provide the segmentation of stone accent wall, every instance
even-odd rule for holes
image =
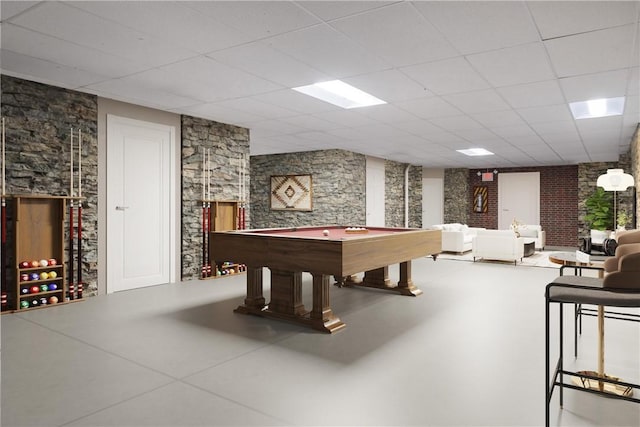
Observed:
[[[599,176],[606,173],[607,169],[618,168],[622,169],[627,173],[631,173],[631,158],[630,154],[621,155],[619,162],[597,162],[581,164],[579,166],[578,191],[579,192],[578,217],[578,232],[581,237],[589,235],[590,231],[583,218],[586,214],[586,210],[584,201],[596,190],[596,183]],[[623,209],[630,213],[634,213],[634,188],[630,188],[625,191],[620,191],[616,193],[617,211]]]
[[[405,171],[408,164],[385,160],[385,225],[389,227],[405,227]],[[409,170],[409,222],[408,226],[414,228],[421,228],[422,224],[422,172],[420,167],[411,167]]]
[[[460,223],[465,224],[469,223],[469,214],[471,207],[471,200],[472,194],[469,185],[469,169],[458,168],[456,169],[445,169],[444,174],[444,223]]]
[[[85,199],[83,203],[83,268],[84,296],[95,295],[97,288],[97,133],[97,97],[95,96],[2,75],[1,80],[1,105],[2,115],[5,119],[6,135],[6,185],[8,194],[69,196],[70,178],[70,129],[74,127],[74,133],[77,137],[77,129],[82,129],[82,194]],[[12,284],[14,268],[9,272]],[[68,234],[68,222],[64,228]],[[9,242],[14,241],[10,235]]]
[[[366,225],[366,203],[365,196],[366,157],[360,154],[342,150],[317,151],[269,155],[252,156],[250,168],[251,174],[251,200],[252,228],[308,226],[331,224],[348,225]],[[270,210],[270,176],[275,175],[299,175],[308,174],[312,175],[312,211]]]
[[[202,180],[203,156],[209,148],[211,156],[211,189],[210,200],[239,200],[239,187],[238,164],[241,155],[246,155],[249,164],[249,129],[188,116],[181,117],[182,158],[182,280],[200,278],[202,262]],[[244,186],[246,194],[250,183],[247,163],[247,169]],[[246,227],[250,228],[250,207],[245,214]],[[244,200],[248,200],[247,193]]]
[[[409,227],[414,228],[423,228],[422,220],[423,190],[422,182],[422,167],[416,166],[412,166],[409,171]]]
[[[406,165],[401,163],[385,160],[385,225],[391,227],[404,227],[405,221],[405,211],[404,196],[405,190],[404,173]]]

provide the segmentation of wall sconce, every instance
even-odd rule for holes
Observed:
[[[481,177],[481,181],[486,182],[493,181],[494,177],[494,175],[498,175],[498,171],[499,170],[495,169],[491,172],[489,171],[483,172],[479,170],[477,172],[477,176]]]

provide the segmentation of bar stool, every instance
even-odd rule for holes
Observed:
[[[545,381],[545,426],[550,426],[550,403],[555,387],[559,387],[560,406],[563,406],[563,389],[568,388],[603,395],[614,398],[640,403],[640,399],[633,397],[633,389],[640,389],[640,384],[628,383],[615,378],[606,376],[604,372],[604,307],[640,307],[640,252],[623,256],[620,260],[620,267],[618,271],[610,274],[603,279],[583,276],[560,276],[547,285],[545,295],[546,302],[545,327],[546,376]],[[589,371],[573,372],[565,369],[563,359],[564,354],[563,307],[565,303],[577,305],[586,304],[598,306],[599,350],[598,372]],[[559,304],[559,354],[556,365],[551,376],[550,341],[550,308],[552,303]],[[579,379],[581,385],[565,382],[565,375]]]

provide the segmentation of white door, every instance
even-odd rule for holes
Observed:
[[[375,227],[385,227],[385,165],[384,160],[372,157],[366,157],[366,226]]]
[[[444,182],[443,178],[423,178],[422,213],[422,227],[427,228],[432,225],[443,223],[443,218]]]
[[[175,139],[175,127],[108,115],[107,121],[107,293],[166,283],[171,279],[171,250],[172,238],[170,206],[172,189],[170,184],[172,173],[171,149]]]
[[[523,224],[540,224],[540,176],[539,172],[523,172],[521,173],[500,173],[498,180],[498,224],[500,229],[508,229],[514,219]]]

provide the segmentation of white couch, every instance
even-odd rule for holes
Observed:
[[[520,224],[515,227],[510,227],[515,231],[516,231],[526,240],[535,240],[535,250],[543,250],[545,246],[546,242],[546,232],[542,229],[541,225]]]
[[[494,260],[512,261],[516,263],[524,257],[524,237],[519,237],[511,230],[479,230],[473,239],[472,246],[472,253],[474,261],[478,258]]]
[[[469,251],[472,249],[472,240],[478,230],[483,230],[483,228],[468,227],[466,224],[454,223],[448,224],[437,224],[430,227],[430,228],[442,230],[442,252],[450,252],[461,253]]]

